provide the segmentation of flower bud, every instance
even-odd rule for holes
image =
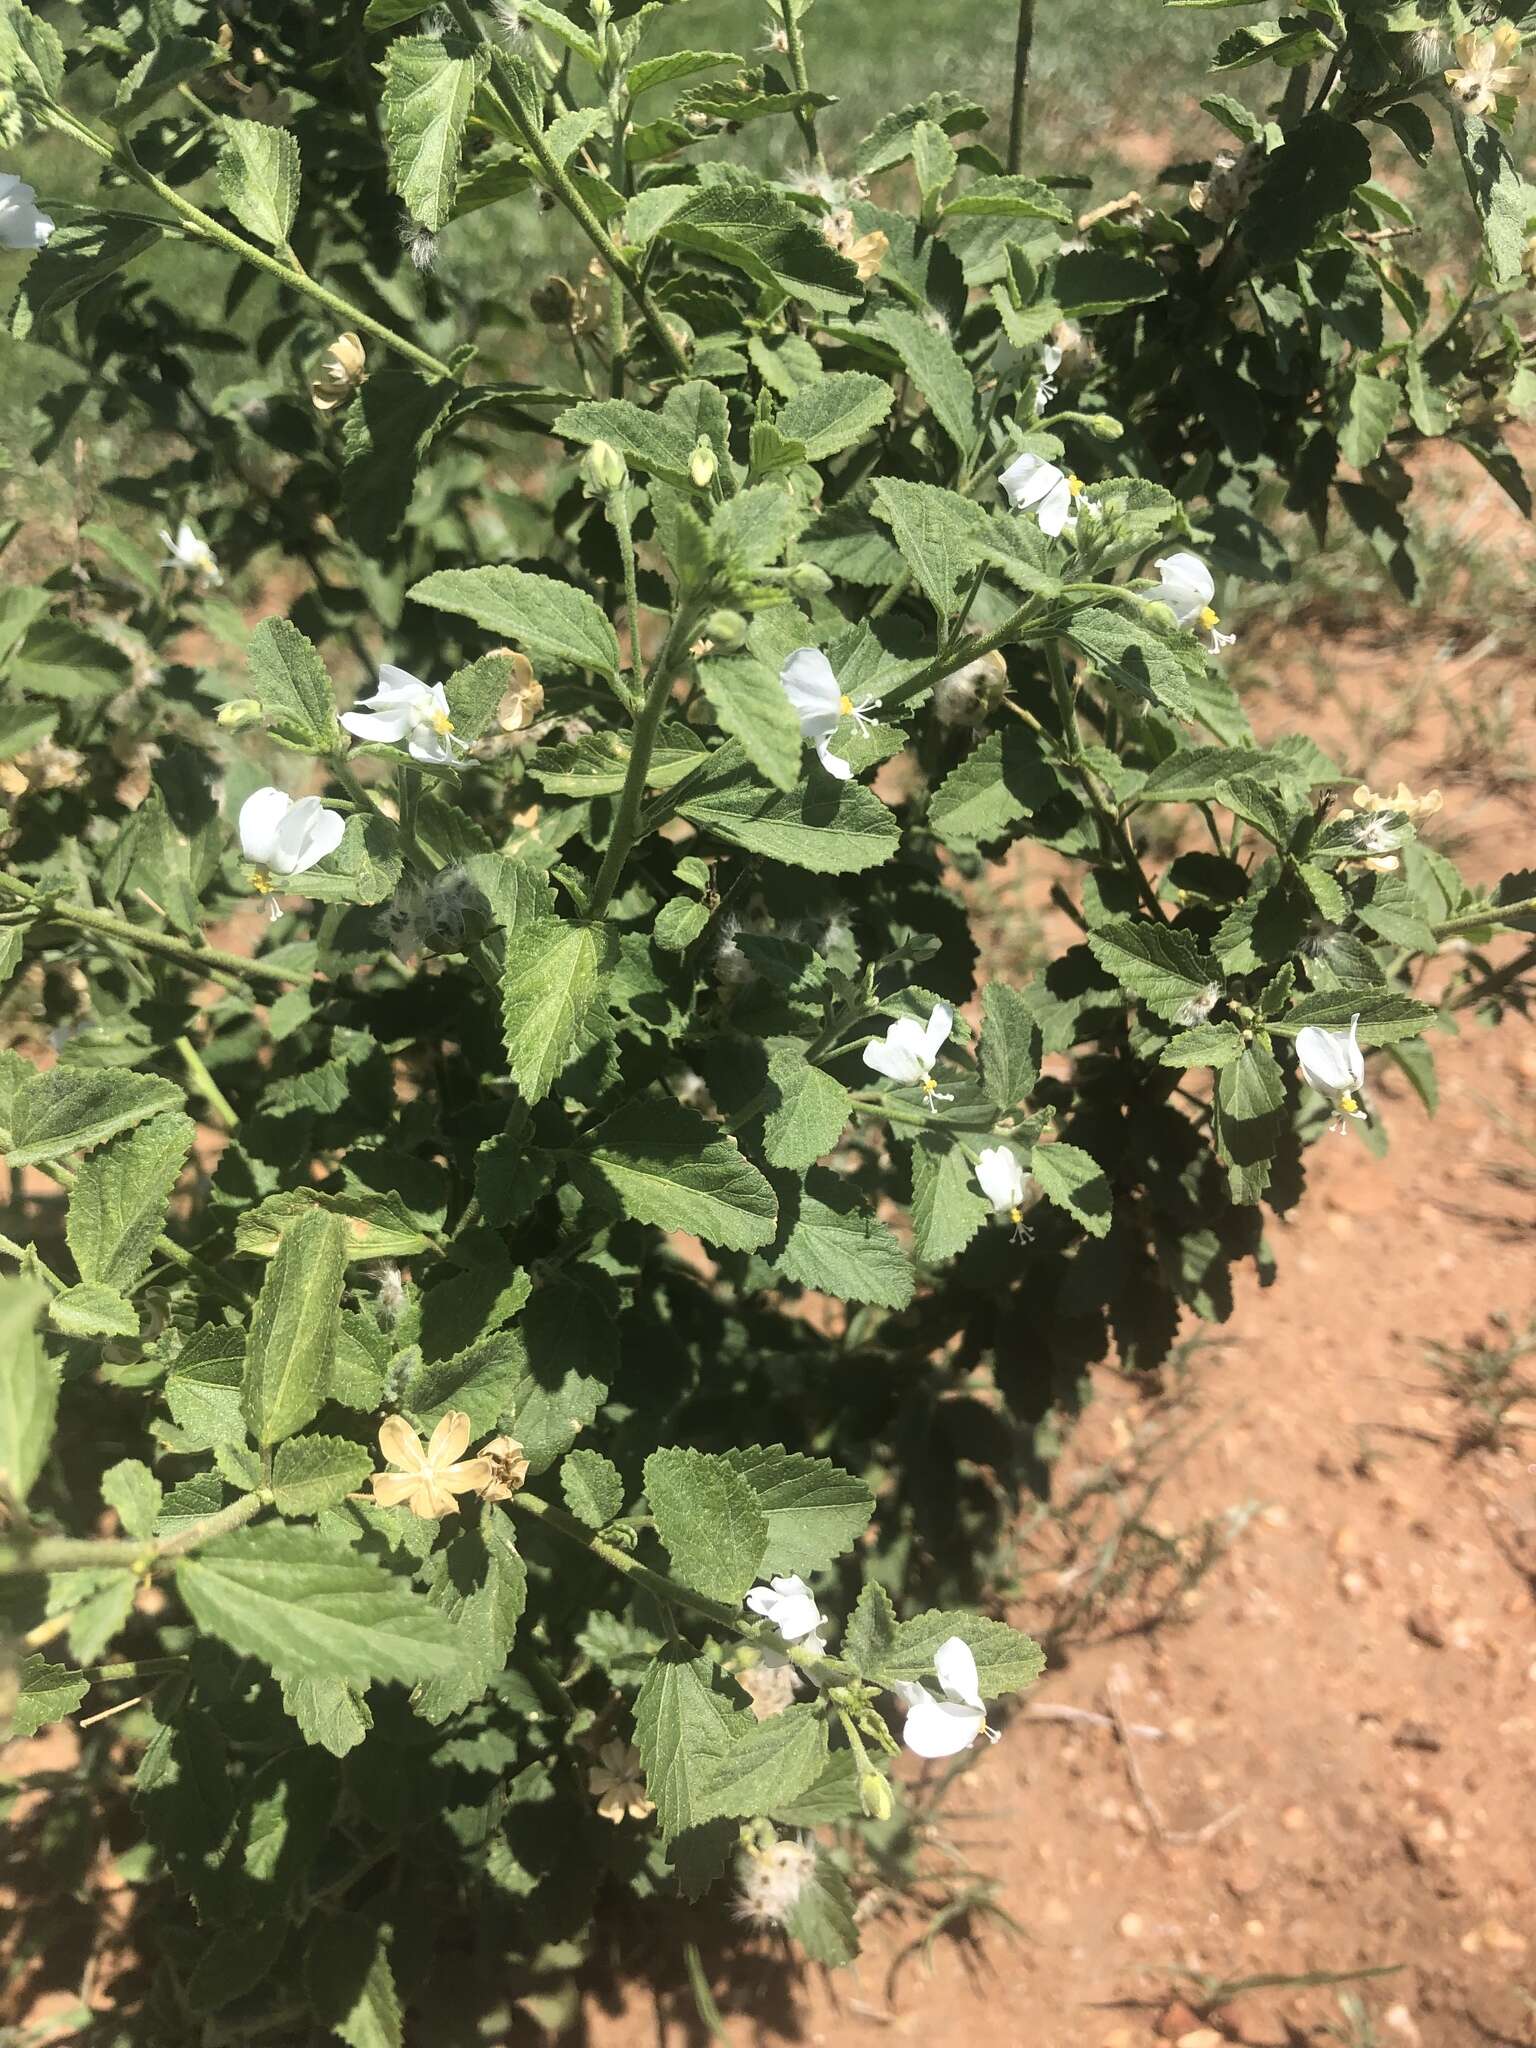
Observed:
[[[715,651],[726,653],[737,651],[744,645],[747,632],[747,621],[738,611],[721,609],[710,614],[704,622],[703,631]]]
[[[880,1822],[889,1821],[894,1811],[894,1800],[889,1783],[881,1772],[871,1769],[860,1774],[858,1789],[861,1809],[868,1818]]]
[[[714,451],[707,437],[701,435],[690,457],[689,471],[691,480],[696,487],[702,490],[708,488],[716,476],[718,465]]]
[[[364,379],[366,360],[364,347],[357,333],[349,331],[338,336],[326,349],[310,387],[311,403],[321,414],[333,411],[347,399]]]
[[[584,485],[591,496],[605,497],[622,490],[628,481],[627,465],[618,450],[606,441],[598,440],[591,444],[581,464],[581,473]]]
[[[228,700],[216,714],[216,723],[222,728],[233,731],[241,730],[259,721],[262,715],[262,707],[257,700],[250,698]]]
[[[815,563],[801,562],[791,566],[786,578],[787,587],[794,595],[808,599],[824,596],[832,589],[832,577]]]

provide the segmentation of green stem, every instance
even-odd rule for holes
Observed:
[[[521,1491],[506,1502],[509,1509],[533,1518],[602,1561],[634,1585],[669,1606],[684,1608],[747,1642],[780,1655],[820,1682],[857,1681],[859,1673],[839,1660],[785,1643],[776,1629],[682,1585],[646,1565],[560,1509],[534,1495]]]
[[[79,1568],[123,1568],[142,1575],[152,1570],[156,1564],[185,1554],[248,1523],[265,1504],[260,1494],[248,1494],[176,1535],[153,1542],[133,1539],[88,1539],[21,1535],[0,1545],[0,1577],[39,1574]]]
[[[562,166],[552,154],[539,127],[524,110],[515,80],[508,72],[504,53],[485,35],[469,0],[447,0],[448,11],[466,37],[489,54],[492,88],[503,113],[520,134],[549,191],[564,205],[602,257],[603,262],[621,279],[647,327],[675,371],[685,378],[689,373],[688,357],[651,297],[648,289]]]
[[[85,1668],[74,1674],[94,1684],[132,1680],[184,1671],[187,1665],[186,1657],[170,1656],[104,1664]]]
[[[57,1294],[64,1291],[65,1283],[38,1257],[34,1245],[34,1267],[51,1291]],[[0,1253],[19,1262],[25,1261],[27,1249],[0,1232]]]
[[[693,614],[680,608],[673,618],[647,678],[644,697],[634,729],[629,762],[617,814],[589,908],[590,917],[600,919],[614,895],[626,861],[639,832],[641,804],[658,729],[673,686],[677,651],[692,630]]]
[[[201,238],[215,243],[292,289],[312,298],[352,328],[366,332],[438,379],[452,378],[451,366],[319,282],[298,267],[290,267],[271,253],[230,230],[137,162],[125,140],[113,147],[85,123],[59,106],[50,110],[66,132],[108,162],[113,162],[137,183],[169,205]]]
[[[1009,174],[1019,175],[1023,167],[1025,110],[1034,27],[1035,0],[1020,0],[1016,36],[1007,161]]]
[[[1067,763],[1079,780],[1100,823],[1106,842],[1133,883],[1145,907],[1160,924],[1171,922],[1146,873],[1113,798],[1084,759],[1073,689],[1058,644],[1052,641],[1045,650],[1056,705],[1062,721]]]
[[[810,87],[799,20],[793,0],[780,0],[779,13],[784,27],[790,68],[797,93],[810,94]],[[827,166],[816,129],[814,110],[806,107],[796,117],[812,163],[819,172],[826,173]]]
[[[244,981],[270,982],[286,989],[322,979],[318,974],[282,970],[248,958],[134,926],[121,917],[50,899],[15,876],[0,873],[0,893],[37,908],[49,920],[67,925],[152,956],[170,959],[210,977],[225,975]]]
[[[1512,917],[1536,912],[1536,898],[1528,898],[1512,903],[1487,905],[1480,911],[1465,912],[1435,924],[1432,928],[1437,939],[1453,936],[1463,931],[1474,930],[1486,925],[1496,926],[1507,923]]]
[[[605,495],[604,508],[617,540],[622,561],[630,646],[628,667],[632,675],[639,675],[641,659],[641,645],[639,625],[640,607],[638,595],[636,561],[628,503],[628,489],[627,485]],[[632,714],[635,707],[632,695],[626,703]]]
[[[239,1116],[218,1086],[190,1037],[183,1035],[176,1039],[176,1048],[181,1057],[196,1091],[201,1094],[229,1131],[234,1132],[239,1126]]]

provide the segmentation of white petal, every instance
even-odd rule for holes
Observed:
[[[1063,478],[1038,505],[1038,522],[1043,533],[1052,538],[1058,537],[1075,523],[1072,491]]]
[[[430,724],[418,724],[412,728],[408,746],[410,756],[419,761],[442,765],[451,764],[455,758],[450,735],[438,734]]]
[[[1348,1034],[1307,1026],[1297,1033],[1296,1048],[1299,1067],[1304,1079],[1318,1091],[1328,1095],[1346,1092],[1360,1085],[1364,1078],[1364,1065],[1355,1036],[1358,1019],[1354,1019]]]
[[[243,856],[256,866],[268,866],[273,860],[278,830],[292,807],[292,801],[284,791],[268,785],[257,790],[244,802],[238,816],[238,827]]]
[[[339,813],[326,811],[317,797],[308,797],[295,804],[279,828],[272,864],[279,873],[291,877],[301,874],[319,862],[338,845],[345,829],[345,820]]]
[[[409,707],[397,707],[385,712],[375,714],[352,711],[341,715],[340,723],[347,731],[366,741],[398,743],[411,728],[413,721]]]
[[[977,1671],[973,1654],[962,1638],[954,1635],[942,1643],[935,1652],[934,1666],[942,1688],[950,1700],[981,1710],[982,1704],[979,1692]]]
[[[836,677],[824,653],[815,648],[802,648],[791,654],[780,669],[780,682],[791,705],[802,721],[802,730],[807,738],[817,736],[805,730],[804,722],[807,717],[831,717],[835,724],[840,709],[841,691]]]
[[[985,1725],[984,1710],[953,1702],[929,1700],[910,1707],[904,1723],[902,1740],[910,1751],[926,1759],[941,1759],[957,1755],[970,1748]]]
[[[1005,1213],[1023,1205],[1024,1189],[1024,1173],[1014,1153],[1005,1146],[985,1148],[979,1155],[975,1169],[977,1181],[995,1212]]]
[[[893,1042],[888,1038],[867,1044],[863,1050],[864,1063],[876,1071],[902,1084],[912,1084],[922,1080],[925,1068],[909,1049]]]
[[[378,697],[428,697],[433,693],[427,684],[404,669],[392,664],[380,664]]]
[[[999,481],[1015,510],[1026,511],[1039,506],[1057,489],[1066,486],[1066,475],[1055,465],[1033,454],[1023,453],[1002,471]]]
[[[939,1051],[947,1042],[951,1034],[954,1021],[954,1010],[948,1005],[941,1002],[934,1005],[923,1035],[924,1049],[931,1064]]]
[[[891,1686],[891,1691],[906,1707],[911,1708],[926,1703],[933,1703],[933,1697],[924,1685],[917,1681],[895,1681]]]
[[[1188,592],[1197,598],[1201,607],[1211,604],[1215,594],[1214,581],[1208,568],[1199,557],[1187,551],[1179,551],[1169,556],[1156,560],[1154,565],[1165,583]]]
[[[829,739],[825,737],[818,739],[815,748],[817,757],[825,771],[835,779],[841,781],[851,780],[853,772],[851,763],[842,757],[831,753]]]

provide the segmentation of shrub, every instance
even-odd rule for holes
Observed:
[[[959,1751],[1040,1667],[1029,1638],[983,1614],[1012,1513],[1098,1358],[1155,1367],[1188,1313],[1217,1322],[1329,1121],[1383,1143],[1365,1054],[1380,1052],[1433,1104],[1428,1026],[1483,997],[1481,946],[1532,917],[1530,875],[1474,887],[1415,830],[1431,799],[1374,794],[1304,734],[1256,740],[1213,611],[1217,579],[1256,618],[1301,529],[1355,528],[1412,591],[1411,454],[1453,440],[1526,504],[1500,422],[1532,399],[1515,321],[1530,197],[1506,146],[1520,39],[1453,6],[1316,3],[1225,37],[1206,109],[1233,148],[1106,205],[1030,158],[1024,67],[1004,157],[978,100],[936,91],[828,161],[810,1],[781,6],[766,53],[653,49],[656,6],[346,4],[72,8],[68,50],[47,17],[3,0],[4,132],[35,131],[40,201],[9,187],[0,226],[26,248],[10,330],[53,368],[38,461],[113,460],[104,509],[3,596],[6,1018],[0,1120],[8,1160],[67,1189],[62,1236],[7,1249],[0,1427],[16,1729],[71,1715],[95,1685],[129,1706],[82,1737],[84,1810],[130,1770],[141,1913],[155,1912],[154,2038],[394,2041],[441,1953],[479,1941],[503,1998],[574,1965],[604,1886],[695,1900],[733,1867],[743,1907],[830,1964],[855,1953],[844,1827],[891,1814],[890,1755]],[[1452,151],[1483,232],[1459,279],[1418,277],[1403,256],[1416,165]],[[1005,874],[1023,845],[1075,936],[977,988],[977,919],[1020,915]],[[505,249],[549,235],[564,274],[516,291]],[[48,230],[49,176],[86,193]]]

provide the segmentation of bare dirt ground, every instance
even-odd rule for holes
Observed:
[[[1031,1704],[1089,1710],[1163,1733],[1122,1743],[1114,1727],[1015,1715],[996,1749],[981,1748],[937,1811],[928,1863],[984,1873],[1021,1935],[975,1913],[917,1953],[925,1912],[876,1912],[855,1969],[792,1980],[770,1941],[740,1941],[710,1958],[711,1985],[729,2042],[863,2048],[892,2041],[1058,2048],[1346,2043],[1349,2048],[1514,2048],[1536,2042],[1536,1399],[1514,1407],[1494,1444],[1478,1443],[1468,1404],[1446,1395],[1428,1347],[1499,1349],[1536,1319],[1536,1031],[1512,1014],[1495,1033],[1464,1017],[1460,1039],[1438,1038],[1442,1104],[1430,1119],[1400,1076],[1373,1061],[1374,1103],[1392,1139],[1381,1161],[1352,1133],[1316,1145],[1297,1222],[1270,1226],[1280,1276],[1267,1290],[1248,1274],[1221,1341],[1150,1395],[1107,1369],[1060,1473],[1059,1493],[1108,1460],[1133,1488],[1150,1440],[1177,1433],[1150,1519],[1169,1533],[1231,1535],[1221,1557],[1160,1627],[1142,1633],[1133,1596],[1057,1655]],[[1472,878],[1495,880],[1532,846],[1531,763],[1468,740],[1479,712],[1502,700],[1530,745],[1533,684],[1518,647],[1488,635],[1468,646],[1362,632],[1329,643],[1287,632],[1265,648],[1251,711],[1264,734],[1304,728],[1379,788],[1441,786],[1446,805],[1431,829]],[[586,2048],[692,2048],[710,2038],[686,1981],[654,1987],[655,1950],[615,1958],[635,1972],[624,1989],[589,1999],[578,2036]],[[1456,525],[1523,554],[1532,541],[1489,482],[1458,477]],[[1243,1979],[1394,1965],[1395,1973],[1344,1987],[1214,1989]],[[1039,1602],[1025,1600],[1010,1618],[1039,1630]],[[1341,1989],[1365,2008],[1357,2023],[1339,2005]]]

